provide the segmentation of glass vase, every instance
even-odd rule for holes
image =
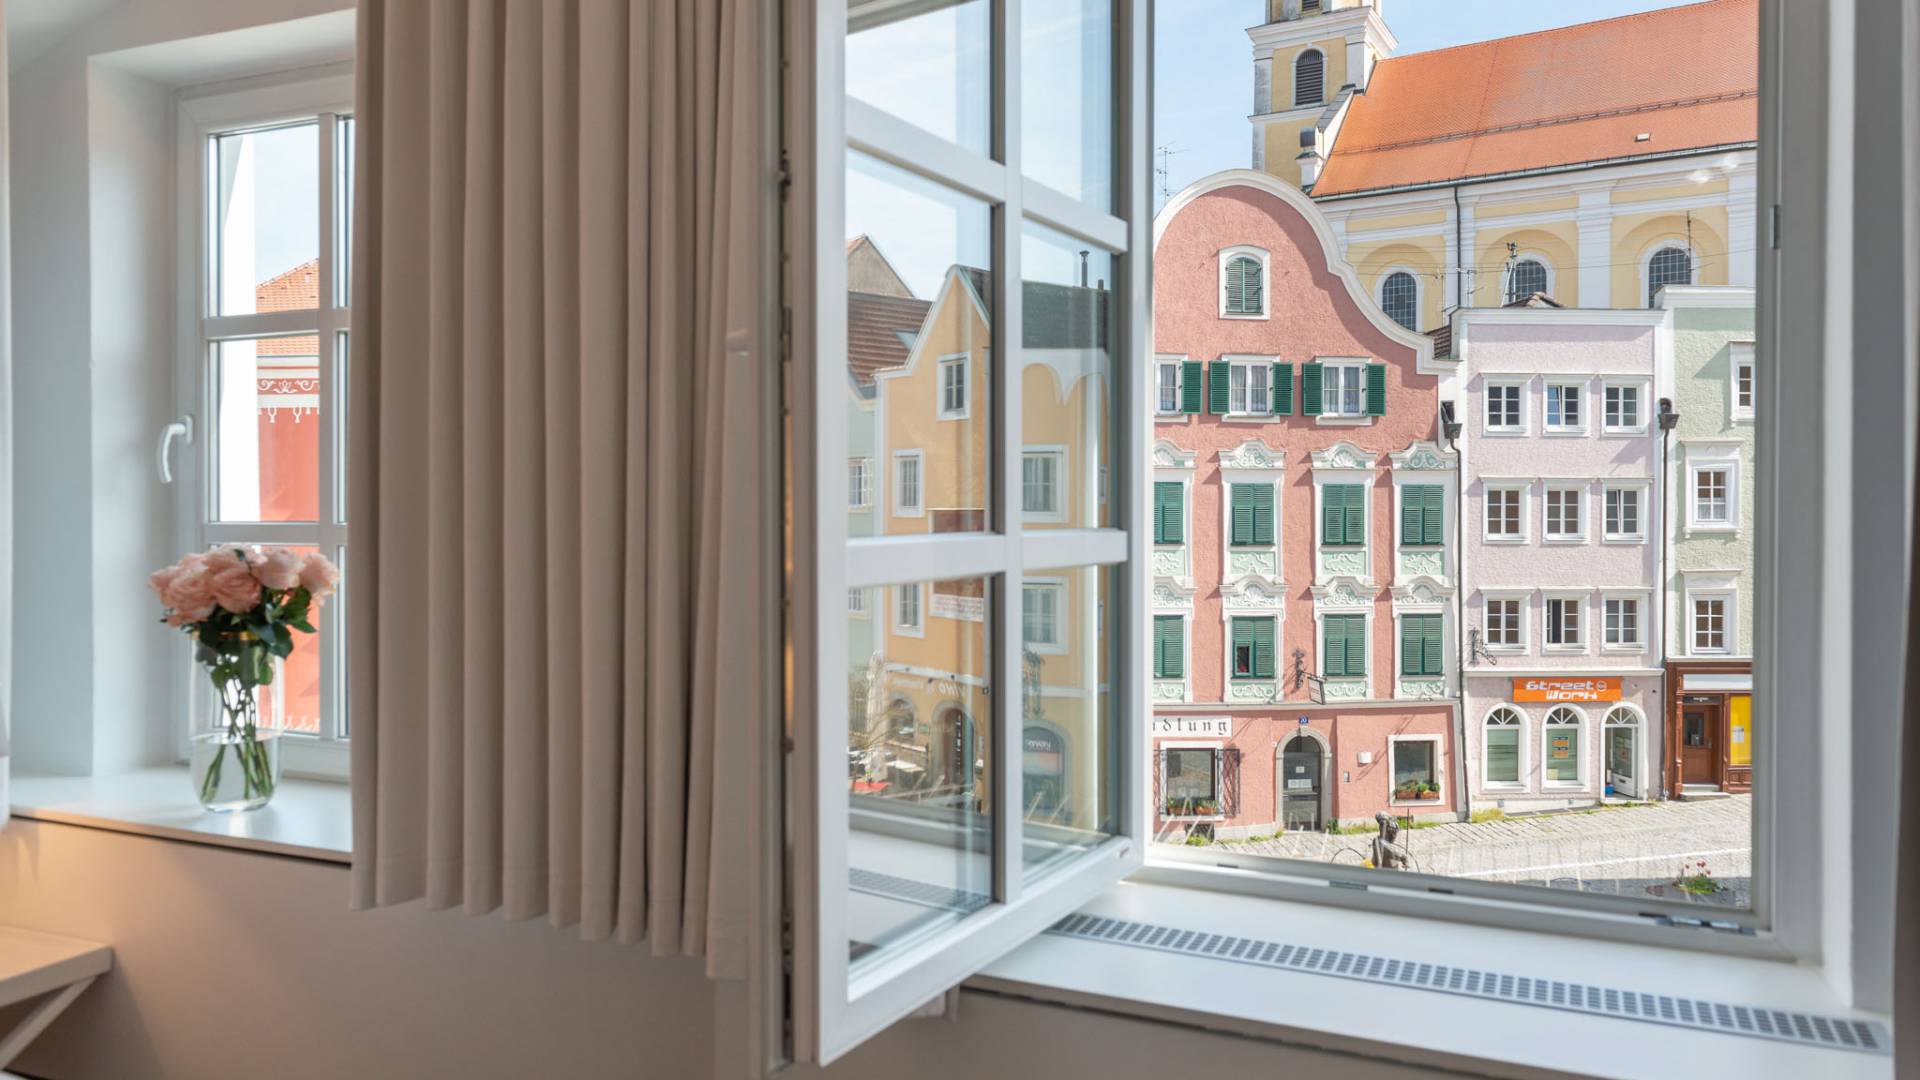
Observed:
[[[218,812],[250,811],[268,805],[281,779],[280,747],[283,730],[282,662],[276,658],[270,661],[271,679],[254,686],[238,678],[212,678],[208,703],[190,739],[190,774],[197,799],[207,810]]]

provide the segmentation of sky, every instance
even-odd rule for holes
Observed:
[[[1264,21],[1264,0],[1161,0],[1155,32],[1155,142],[1176,151],[1166,159],[1168,190],[1177,191],[1196,179],[1224,169],[1249,167],[1251,158],[1252,64],[1247,28]],[[1400,44],[1396,56],[1675,6],[1696,0],[1520,0],[1394,0],[1386,6],[1387,22]]]

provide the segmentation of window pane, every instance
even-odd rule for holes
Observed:
[[[351,297],[353,196],[355,158],[354,141],[355,126],[352,117],[340,117],[336,125],[335,161],[336,165],[334,208],[335,251],[337,255],[334,261],[336,278],[334,289],[335,303],[343,307],[349,306]]]
[[[880,592],[894,596],[894,620],[883,621],[850,614],[848,687],[849,901],[850,955],[855,962],[917,933],[958,920],[987,904],[991,895],[992,719],[989,676],[992,603],[985,578],[893,586]],[[926,903],[931,889],[939,903]]]
[[[230,315],[316,307],[317,299],[316,273],[319,253],[319,203],[318,124],[312,122],[212,138],[211,167],[214,171],[212,219],[213,312]]]
[[[1519,779],[1519,730],[1513,726],[1490,727],[1486,734],[1487,746],[1486,781],[1493,783],[1517,783]]]
[[[848,7],[848,36],[846,40],[846,78],[848,95],[958,145],[985,155],[989,150],[991,135],[991,6],[988,0],[946,0],[936,3],[897,3],[886,0],[852,0]]]
[[[1065,448],[1056,455],[1059,497],[1052,511],[1059,519],[1045,523],[1054,527],[1103,527],[1111,522],[1109,505],[1099,492],[1098,473],[1108,465],[1111,400],[1111,343],[1115,314],[1113,306],[1114,256],[1046,228],[1028,223],[1023,230],[1022,428],[1025,445]]]
[[[1112,0],[1026,0],[1022,7],[1021,149],[1025,174],[1103,211],[1113,206]]]
[[[213,378],[217,415],[213,433],[215,458],[215,521],[317,521],[319,509],[320,392],[316,335],[224,341],[214,345]]]
[[[1430,741],[1397,741],[1392,744],[1393,768],[1393,797],[1397,800],[1417,800],[1428,796],[1429,791],[1437,793],[1435,770],[1435,743]]]
[[[1022,721],[1024,844],[1023,859],[1028,880],[1061,863],[1076,852],[1095,845],[1118,830],[1117,732],[1110,694],[1111,646],[1103,616],[1111,597],[1112,571],[1096,568],[1034,571],[1029,577],[1054,587],[1033,594],[1051,598],[1052,619],[1029,617],[1022,659]]]
[[[991,217],[988,205],[959,195],[898,168],[858,153],[849,153],[847,183],[848,359],[847,457],[887,461],[890,473],[872,524],[850,522],[878,535],[981,531],[989,527],[990,490],[989,453],[992,348]],[[961,403],[948,395],[964,392],[964,409],[948,408]]]

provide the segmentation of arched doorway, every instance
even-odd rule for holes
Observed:
[[[1617,705],[1608,712],[1604,721],[1604,741],[1605,783],[1613,794],[1637,799],[1643,797],[1643,781],[1641,776],[1639,740],[1641,725],[1639,712],[1628,705]]]
[[[1277,795],[1280,803],[1278,824],[1283,830],[1318,831],[1325,826],[1326,756],[1322,742],[1302,730],[1281,747],[1278,764]]]

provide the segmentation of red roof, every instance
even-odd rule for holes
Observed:
[[[901,297],[852,291],[848,295],[848,365],[850,374],[861,384],[870,384],[877,371],[906,364],[911,343],[918,336],[931,302],[911,297]]]
[[[317,259],[296,266],[259,284],[256,289],[256,312],[263,313],[317,308],[318,304]],[[267,338],[258,343],[255,355],[316,356],[318,344],[316,338],[310,336]]]
[[[1711,0],[1701,3],[1382,60],[1365,93],[1354,96],[1325,168],[1311,191],[1315,198],[1755,142],[1757,138],[1758,46],[1757,0]]]

